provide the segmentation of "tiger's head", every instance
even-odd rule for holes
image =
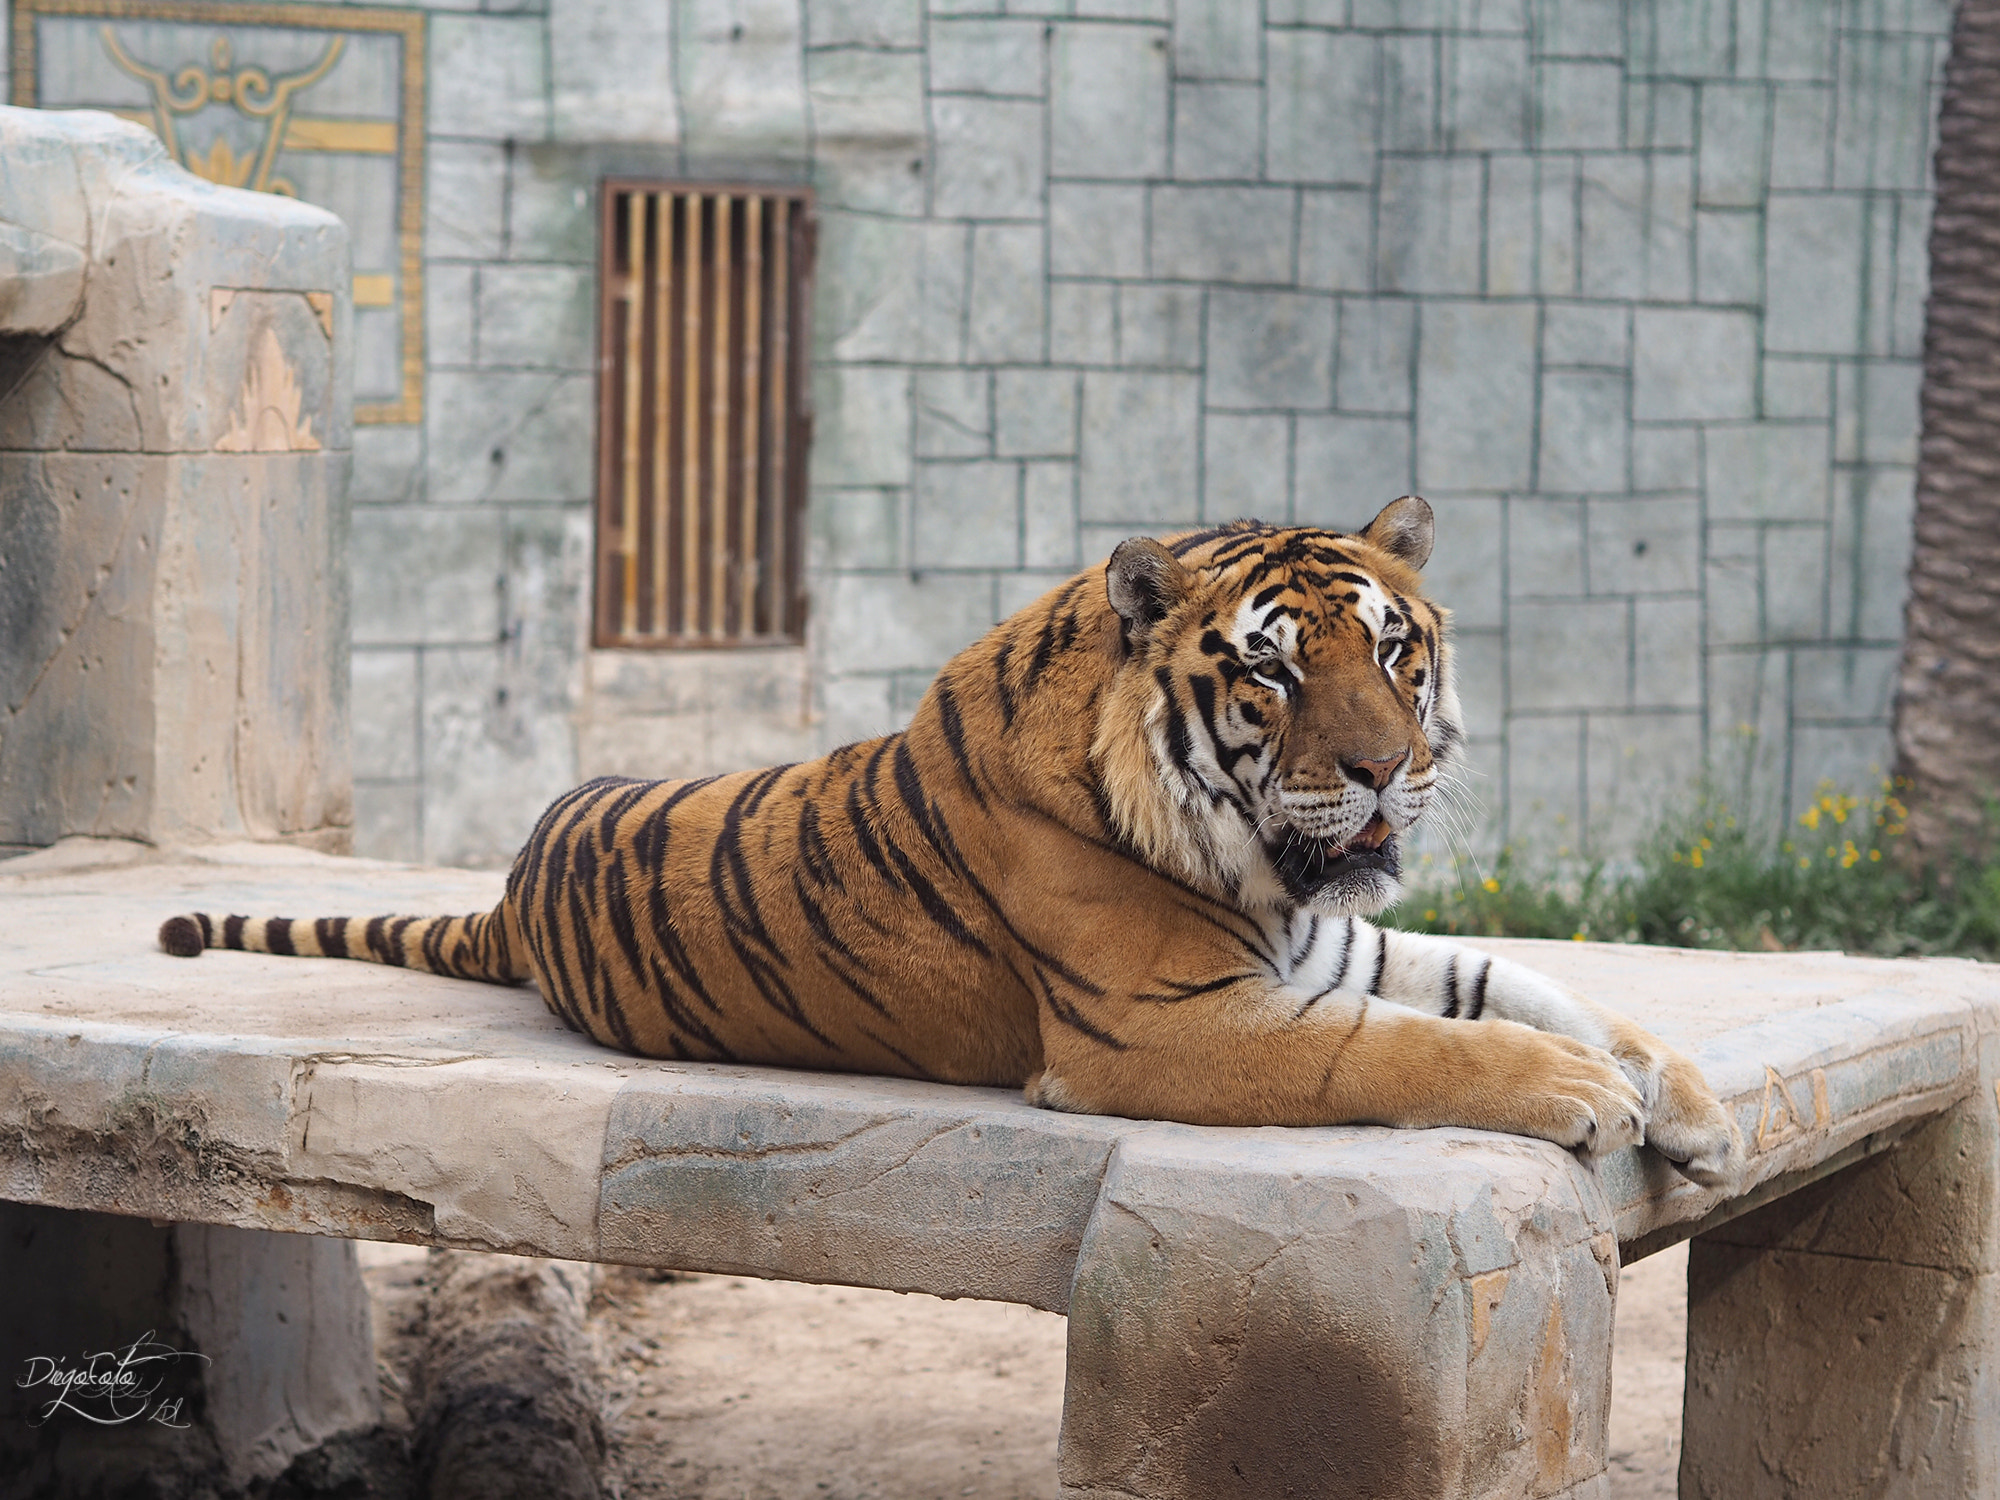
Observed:
[[[1414,496],[1396,500],[1357,535],[1245,522],[1159,541],[1138,537],[1120,544],[1106,565],[1106,592],[1121,625],[1122,653],[1104,701],[1091,753],[1114,825],[1149,863],[1249,909],[1301,904],[1331,915],[1374,914],[1400,896],[1399,839],[1422,817],[1464,741],[1444,610],[1421,596],[1419,572],[1431,553],[1434,522],[1430,505]]]

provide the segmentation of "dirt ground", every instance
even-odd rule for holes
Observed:
[[[1614,1387],[1609,1436],[1610,1500],[1676,1500],[1680,1447],[1687,1308],[1686,1293],[1687,1248],[1684,1243],[1621,1271],[1614,1340]]]
[[[1019,1306],[715,1276],[670,1276],[608,1268],[601,1278],[590,1321],[605,1375],[610,1446],[605,1491],[624,1500],[1039,1500],[1054,1495],[1066,1320]],[[1685,1250],[1663,1253],[1624,1271],[1619,1297],[1610,1446],[1612,1500],[1671,1500],[1676,1491],[1685,1315]],[[401,1417],[398,1392],[413,1351],[426,1251],[405,1246],[363,1246],[390,1417]]]

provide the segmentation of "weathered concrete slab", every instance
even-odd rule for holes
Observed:
[[[1029,1108],[1012,1093],[868,1078],[645,1061],[607,1052],[563,1029],[530,989],[502,989],[363,965],[229,953],[181,963],[154,947],[160,917],[194,907],[294,915],[478,909],[498,898],[501,877],[238,846],[167,858],[131,845],[77,841],[0,867],[0,1195],[19,1200],[228,1223],[994,1297],[1059,1308],[1099,1187],[1117,1152],[1185,1138],[1154,1123],[1068,1117]],[[1731,955],[1564,943],[1491,944],[1629,1013],[1696,1057],[1735,1110],[1754,1157],[1749,1195],[1768,1182],[1789,1188],[1965,1098],[1978,1083],[1977,1049],[2000,1004],[1994,970],[1957,960],[1882,962],[1816,954]],[[1621,1242],[1647,1250],[1691,1232],[1727,1207],[1647,1151],[1621,1154],[1593,1173],[1553,1147],[1488,1138],[1599,1182]],[[1199,1132],[1254,1152],[1310,1145],[1331,1159],[1396,1138],[1423,1152],[1443,1143],[1427,1134],[1348,1129]]]
[[[1126,1120],[1057,1115],[1026,1108],[1015,1091],[937,1086],[876,1078],[798,1077],[770,1070],[726,1069],[631,1079],[618,1093],[605,1143],[599,1225],[603,1258],[623,1262],[700,1265],[703,1269],[1024,1302],[1053,1311],[1066,1308],[1080,1240],[1114,1150],[1146,1129]]]

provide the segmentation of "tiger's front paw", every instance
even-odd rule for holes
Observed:
[[[1646,1141],[1696,1183],[1732,1194],[1739,1189],[1748,1170],[1747,1152],[1735,1120],[1714,1095],[1694,1063],[1676,1053],[1669,1053],[1659,1070],[1654,1102],[1645,1131]]]
[[[1516,1103],[1517,1117],[1504,1128],[1598,1156],[1640,1143],[1648,1118],[1641,1092],[1610,1052],[1558,1034],[1535,1033],[1533,1039],[1540,1055],[1535,1058],[1534,1076]]]

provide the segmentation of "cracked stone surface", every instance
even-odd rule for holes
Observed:
[[[151,131],[101,114],[0,108],[0,492],[8,497],[0,516],[0,843],[44,845],[74,834],[186,841],[206,836],[289,837],[345,848],[352,819],[348,756],[347,534],[351,298],[347,230],[333,215],[284,197],[216,187],[172,165]]]
[[[1700,1229],[1723,1244],[1733,1215],[1777,1201],[1850,1162],[1872,1171],[1901,1134],[1994,1102],[1980,1062],[2000,1001],[1992,969],[1972,963],[1677,952],[1585,944],[1491,944],[1625,1011],[1692,1053],[1739,1119],[1753,1158],[1744,1196],[1725,1204],[1643,1150],[1588,1168],[1552,1145],[1467,1130],[1221,1130],[1034,1111],[1010,1091],[625,1058],[566,1032],[533,994],[365,965],[218,952],[176,961],[153,946],[160,918],[185,909],[297,916],[479,909],[497,898],[501,877],[237,845],[169,855],[121,842],[76,840],[0,865],[0,1197],[197,1221],[1016,1301],[1071,1316],[1063,1485],[1072,1496],[1211,1494],[1240,1471],[1280,1491],[1337,1453],[1376,1452],[1423,1495],[1601,1494],[1617,1264]],[[1348,1476],[1370,1493],[1393,1494],[1386,1468]],[[1986,1163],[1989,1132],[1953,1135]],[[1950,1242],[1983,1242],[1976,1212]]]

